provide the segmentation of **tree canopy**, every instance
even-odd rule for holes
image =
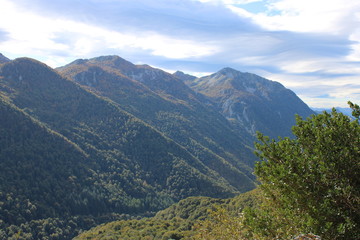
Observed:
[[[315,233],[325,239],[360,239],[360,180],[359,176],[360,170],[360,130],[359,121],[360,111],[358,105],[348,102],[353,111],[354,120],[333,109],[331,113],[325,112],[303,120],[300,116],[296,117],[297,124],[293,128],[294,139],[286,138],[281,138],[277,141],[268,138],[259,133],[257,138],[261,141],[256,144],[257,154],[263,161],[257,163],[255,170],[266,198],[263,207],[256,211],[248,211],[246,223],[252,227],[255,233],[270,238],[288,238],[300,233]]]

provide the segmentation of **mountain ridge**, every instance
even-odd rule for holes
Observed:
[[[224,68],[213,74],[185,82],[190,87],[194,90],[208,97],[220,110],[223,115],[236,126],[245,128],[249,134],[255,135],[257,130],[272,137],[283,136],[291,136],[291,126],[295,124],[294,115],[297,114],[306,117],[314,113],[296,94],[279,83],[274,81],[269,80],[251,73],[243,73],[231,68]]]
[[[194,103],[183,100],[174,101],[174,99],[170,100],[161,94],[158,94],[145,86],[140,81],[132,79],[123,75],[117,75],[119,71],[109,71],[108,66],[103,63],[98,64],[99,58],[94,61],[90,60],[81,64],[81,66],[69,65],[62,68],[58,69],[60,73],[78,83],[83,85],[92,91],[100,95],[108,98],[117,103],[121,108],[126,110],[153,126],[203,160],[204,164],[211,167],[214,171],[219,171],[219,165],[223,176],[230,175],[236,176],[235,171],[239,176],[240,172],[227,163],[224,158],[236,160],[244,157],[237,151],[228,153],[227,145],[236,146],[240,149],[243,141],[229,128],[231,127],[221,115],[209,111],[198,102]],[[220,131],[226,133],[229,139],[233,139],[233,144],[226,139],[224,139],[225,144],[218,142],[219,134]],[[239,187],[242,179],[228,179],[234,184]],[[222,148],[213,146],[211,142],[216,142]],[[244,169],[239,163],[235,163],[237,168]],[[96,76],[97,84],[93,84],[94,76]],[[206,120],[210,117],[212,122]],[[210,124],[211,128],[205,127]],[[152,67],[147,67],[150,71]],[[96,68],[97,72],[92,71]],[[232,157],[230,154],[236,154]],[[246,172],[250,173],[246,168]]]

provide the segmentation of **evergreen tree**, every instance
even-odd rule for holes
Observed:
[[[263,160],[256,165],[255,172],[262,185],[260,186],[266,198],[263,206],[258,210],[247,211],[245,224],[249,225],[255,235],[262,236],[266,239],[278,238],[283,239],[289,238],[302,233],[315,233],[325,239],[360,239],[360,158],[360,132],[359,119],[360,113],[359,106],[348,102],[353,111],[353,115],[356,119],[352,121],[346,116],[333,109],[331,113],[324,112],[306,119],[297,117],[297,125],[293,127],[294,139],[280,137],[278,141],[271,140],[261,134],[257,135],[261,143],[256,143],[257,155]]]

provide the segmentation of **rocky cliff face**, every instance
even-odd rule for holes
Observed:
[[[236,126],[241,128],[245,128],[247,132],[253,135],[258,131],[263,133],[272,137],[291,135],[291,128],[295,123],[295,113],[305,117],[314,113],[309,107],[290,90],[286,88],[277,82],[271,81],[251,73],[243,73],[230,68],[224,68],[218,72],[205,77],[185,81],[192,89],[210,98],[217,106],[223,115]]]

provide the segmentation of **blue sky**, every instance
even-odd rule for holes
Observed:
[[[0,0],[0,52],[12,59],[24,56],[35,58],[53,67],[61,66],[79,58],[88,58],[104,55],[118,55],[136,64],[144,63],[172,72],[178,70],[198,76],[208,75],[225,67],[231,67],[243,72],[251,72],[281,83],[299,96],[311,107],[320,107],[347,106],[346,102],[350,100],[360,104],[360,1],[348,0],[158,0]]]

